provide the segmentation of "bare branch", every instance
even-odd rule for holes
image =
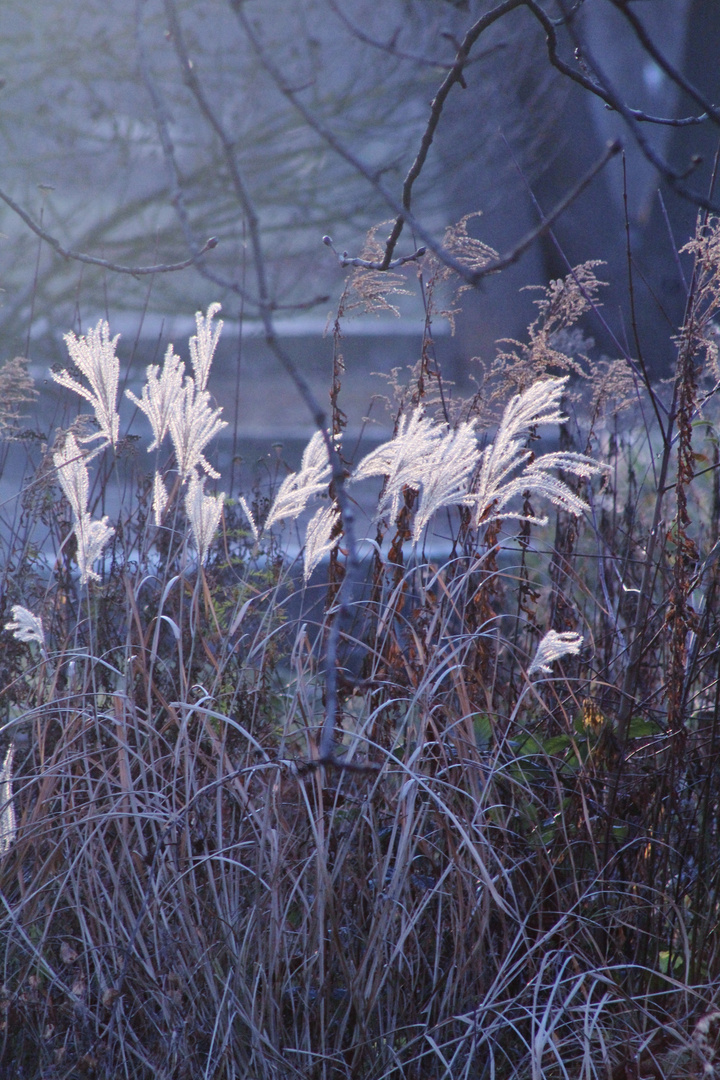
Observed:
[[[332,249],[338,259],[340,266],[344,268],[348,266],[357,267],[379,271],[392,270],[421,258],[427,253],[427,248],[421,246],[412,254],[395,259],[386,267],[383,261],[373,261],[355,257],[350,257],[346,250],[341,254],[335,249],[331,237],[326,235],[322,239],[324,244]]]
[[[176,157],[174,144],[170,132],[170,115],[164,98],[152,73],[142,35],[141,20],[141,11],[147,0],[137,0],[135,11],[135,37],[138,54],[138,63],[141,75],[153,107],[155,122],[170,182],[170,200],[183,231],[188,248],[192,251],[198,249],[199,242],[191,223],[189,213],[185,201],[185,194],[182,180]],[[199,258],[196,267],[200,274],[223,288],[233,288],[233,283],[208,269],[204,258]]]
[[[257,303],[261,311],[268,310],[270,301],[266,276],[264,255],[261,244],[259,222],[248,188],[242,175],[232,143],[205,94],[198,78],[196,70],[189,56],[175,6],[174,0],[165,0],[164,5],[169,25],[171,38],[180,66],[183,80],[193,95],[202,114],[218,137],[236,195],[246,219],[254,259],[258,290]]]
[[[462,275],[468,284],[476,285],[484,278],[499,272],[518,261],[534,242],[551,230],[552,226],[585,190],[606,164],[622,150],[622,145],[618,139],[609,144],[605,152],[590,169],[555,207],[549,214],[543,216],[538,226],[529,232],[506,254],[474,271],[470,270],[461,264]],[[353,266],[379,271],[390,270],[420,258],[426,254],[426,248],[420,248],[411,255],[396,259],[386,267],[383,261],[373,262],[365,259],[349,257],[347,252],[340,254],[335,250],[330,237],[325,236],[322,241],[333,250],[338,258],[341,266]]]
[[[177,160],[174,143],[170,131],[170,113],[161,90],[151,70],[142,36],[140,12],[147,0],[136,0],[135,32],[140,72],[152,103],[156,125],[170,181],[170,201],[181,225],[188,247],[192,250],[199,246],[186,203],[184,183]],[[239,172],[232,142],[223,129],[200,84],[189,56],[175,8],[172,4],[167,13],[171,28],[171,36],[184,79],[206,119],[219,138],[239,200],[249,222],[248,210],[253,216],[256,226],[254,235],[251,228],[254,258],[258,257],[259,237],[256,215],[252,205],[247,186]],[[203,277],[260,308],[265,302],[271,310],[306,310],[328,301],[328,295],[317,296],[305,301],[281,305],[266,295],[264,301],[246,290],[237,279],[229,278],[210,269],[203,258],[198,257],[196,268]]]
[[[421,140],[420,148],[404,182],[401,202],[384,187],[375,172],[371,170],[351,151],[306,106],[298,97],[298,91],[288,85],[282,73],[262,45],[255,28],[245,14],[243,0],[228,0],[263,66],[281,91],[310,126],[342,157],[367,179],[398,215],[387,241],[383,259],[378,263],[368,263],[367,268],[385,271],[418,258],[417,252],[394,261],[392,256],[405,223],[409,224],[422,241],[425,247],[469,284],[475,286],[485,277],[499,271],[517,261],[533,242],[545,233],[550,226],[575,200],[620,147],[614,144],[547,217],[513,249],[501,258],[476,271],[471,270],[438,243],[411,212],[412,188],[424,165],[449,92],[456,83],[462,85],[463,73],[472,47],[484,31],[513,10],[527,6],[540,20],[548,36],[548,48],[556,51],[556,37],[554,25],[541,8],[537,13],[535,0],[505,0],[473,24],[458,47],[456,59],[432,102],[430,116]],[[365,260],[354,260],[345,251],[340,258],[342,265],[366,266]],[[583,76],[578,76],[592,88],[594,84]]]
[[[713,213],[720,213],[720,204],[714,203],[700,193],[686,186],[683,181],[692,173],[700,162],[694,159],[689,162],[687,168],[681,172],[672,168],[652,147],[640,129],[639,121],[658,122],[655,118],[638,114],[627,106],[613,89],[609,81],[589,52],[586,45],[580,41],[575,32],[571,18],[564,21],[573,41],[585,61],[594,72],[598,81],[594,81],[572,67],[560,58],[557,51],[557,37],[555,25],[536,0],[524,0],[525,6],[538,20],[545,30],[548,53],[551,64],[559,71],[602,100],[611,108],[622,116],[632,133],[634,139],[644,156],[657,170],[677,194],[694,205]]]
[[[280,91],[293,105],[306,122],[337,154],[351,165],[381,196],[402,221],[411,227],[426,247],[433,252],[442,263],[452,269],[471,285],[476,283],[472,272],[459,260],[443,248],[436,238],[380,181],[377,170],[371,169],[338,138],[333,131],[317,118],[298,96],[299,91],[288,85],[282,72],[264,47],[252,23],[245,13],[243,0],[229,0],[230,5],[261,63]],[[485,28],[508,12],[525,5],[528,0],[506,0],[481,20]],[[456,81],[459,81],[463,71],[460,67]]]
[[[560,20],[552,20],[534,0],[525,0],[526,6],[541,23],[547,34],[549,58],[554,67],[577,84],[604,101],[608,109],[617,111],[616,97],[604,87],[564,62],[557,56],[557,38],[555,28],[559,26],[570,27],[574,16],[584,0],[577,4]],[[636,122],[662,126],[681,127],[701,124],[708,119],[708,112],[695,116],[677,118],[656,116],[624,105],[624,112]],[[669,65],[668,61],[663,58],[662,66]]]
[[[629,22],[645,52],[658,64],[670,79],[701,107],[706,111],[702,117],[691,119],[684,122],[699,122],[707,118],[720,127],[720,110],[687,79],[667,58],[655,45],[635,13],[624,0],[609,0],[613,5],[625,18]],[[677,127],[682,122],[676,122]]]
[[[341,8],[337,0],[327,0],[328,5],[353,36],[358,40],[397,59],[412,62],[422,66],[449,71],[453,66],[452,62],[444,61],[423,55],[408,52],[399,48],[396,43],[399,32],[399,28],[395,30],[387,42],[380,41],[370,36],[359,26],[351,20]],[[477,63],[498,50],[506,47],[505,43],[499,43],[469,60],[468,65]],[[450,35],[442,35],[448,39]]]
[[[403,185],[402,202],[404,213],[399,214],[387,240],[382,269],[388,270],[411,205],[412,189],[423,168],[431,145],[447,98],[455,83],[465,86],[463,73],[468,61],[470,50],[483,32],[505,15],[523,4],[525,0],[506,0],[476,21],[466,34],[458,48],[455,60],[431,104],[430,115],[415,160],[411,166]]]
[[[215,237],[208,238],[201,249],[186,260],[177,263],[130,267],[66,248],[54,237],[43,228],[17,203],[5,192],[0,188],[0,197],[16,215],[20,217],[30,229],[34,233],[64,258],[100,267],[115,273],[125,274],[136,277],[180,271],[198,263],[207,251],[214,249],[219,243]]]

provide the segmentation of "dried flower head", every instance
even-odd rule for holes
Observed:
[[[201,565],[205,565],[209,551],[217,530],[222,512],[224,497],[222,493],[216,496],[204,494],[204,488],[205,478],[193,473],[189,481],[185,502],[186,510],[190,524],[193,537],[198,553]]]
[[[338,542],[341,534],[336,530],[340,519],[338,507],[334,504],[328,507],[321,507],[313,516],[307,526],[304,557],[304,581],[307,583],[313,571],[325,557],[329,555]]]
[[[147,451],[155,450],[169,431],[173,443],[182,482],[187,483],[195,469],[199,468],[212,477],[217,479],[220,475],[210,466],[203,452],[208,443],[227,424],[219,418],[223,409],[212,409],[206,386],[211,364],[223,325],[221,320],[214,327],[212,322],[221,305],[214,303],[209,306],[206,316],[196,312],[197,333],[188,340],[195,378],[185,377],[185,365],[174,352],[172,344],[168,346],[162,369],[157,365],[149,365],[146,371],[146,380],[140,399],[132,391],[126,391],[127,396],[148,416],[154,437]],[[161,515],[164,503],[156,497],[154,506],[156,523]],[[156,481],[156,496],[160,494]]]
[[[153,486],[153,514],[155,525],[160,526],[162,522],[162,518],[168,499],[168,493],[162,475],[156,471],[154,475]]]
[[[525,445],[529,429],[538,425],[562,423],[567,419],[559,408],[568,377],[540,380],[510,401],[506,408],[494,441],[481,453],[477,477],[466,503],[474,507],[474,525],[501,518],[520,518],[522,514],[505,510],[511,500],[527,490],[576,515],[583,511],[585,504],[552,470],[561,469],[580,477],[591,477],[604,471],[604,467],[585,455],[569,452],[553,452],[532,460],[532,454]],[[529,518],[533,523],[544,524],[547,518]]]
[[[702,1070],[701,1075],[708,1080],[713,1080],[717,1075],[716,1061],[720,1042],[720,1010],[714,1009],[702,1015],[695,1025],[692,1035],[692,1041],[695,1052]]]
[[[45,655],[45,639],[42,618],[37,616],[21,605],[14,605],[11,610],[13,619],[5,624],[4,629],[12,632],[14,637],[21,642],[35,642],[39,644],[43,655]]]
[[[297,518],[305,509],[309,500],[314,496],[323,493],[327,488],[331,475],[331,468],[328,457],[324,434],[316,431],[304,451],[300,469],[297,473],[290,473],[281,484],[265,522],[265,527],[269,529],[280,520]]]
[[[239,503],[248,521],[252,535],[256,543],[259,541],[259,537],[260,535],[254,515],[249,505],[244,497],[240,495],[239,499]]]
[[[522,392],[538,379],[551,373],[572,372],[594,383],[603,382],[590,366],[584,351],[594,344],[573,331],[578,319],[592,307],[600,306],[598,291],[604,283],[598,280],[595,272],[600,263],[596,261],[588,261],[573,268],[565,278],[553,281],[546,287],[537,287],[542,294],[535,303],[540,313],[528,328],[529,341],[524,343],[510,339],[504,341],[505,348],[499,352],[487,376],[495,384],[488,396],[487,407],[492,412],[500,398],[506,397],[508,384],[518,392]]]
[[[61,485],[71,507],[74,519],[74,530],[77,541],[77,557],[81,583],[85,584],[89,578],[99,579],[99,575],[92,570],[92,565],[100,556],[104,547],[115,531],[113,527],[109,526],[107,516],[98,521],[93,521],[87,511],[87,504],[89,489],[89,478],[83,455],[72,433],[68,433],[62,450],[54,453],[53,458]]]
[[[90,385],[86,387],[66,370],[51,374],[55,382],[72,390],[85,399],[92,405],[100,431],[87,437],[87,442],[101,437],[114,446],[117,442],[119,431],[119,417],[117,411],[117,395],[119,380],[119,361],[114,352],[120,335],[110,340],[109,324],[104,320],[100,320],[95,328],[79,338],[73,333],[63,335],[71,357],[75,365]]]
[[[474,430],[474,421],[461,423],[455,430],[447,430],[436,443],[427,459],[423,463],[419,500],[415,515],[413,534],[413,541],[417,543],[424,529],[434,514],[444,506],[459,505],[466,502],[469,484],[479,457],[479,451]]]
[[[89,477],[83,454],[72,432],[68,432],[61,450],[54,452],[53,459],[63,491],[70,505],[74,519],[78,520],[87,513],[87,505],[89,494]]]
[[[16,357],[5,362],[0,368],[0,438],[9,439],[16,437],[18,430],[17,421],[23,418],[22,406],[35,401],[39,397],[33,381],[27,371],[27,360],[22,357]]]
[[[373,314],[388,313],[399,317],[401,311],[389,300],[389,296],[410,295],[404,274],[391,271],[379,271],[363,267],[354,267],[349,276],[338,308],[345,316],[354,313]],[[368,233],[361,254],[363,260],[376,263],[381,262],[384,255],[384,245],[378,238],[377,233],[389,222],[385,222],[373,227]]]
[[[352,482],[373,476],[386,476],[384,491],[378,506],[377,517],[381,517],[389,508],[391,521],[397,518],[404,487],[419,489],[424,479],[426,463],[432,460],[443,435],[442,427],[431,418],[424,415],[421,407],[409,415],[405,414],[400,418],[396,434],[393,439],[370,452],[359,464],[352,477]]]
[[[528,675],[543,673],[552,673],[551,663],[568,655],[578,655],[583,642],[583,637],[577,633],[571,632],[560,633],[550,629],[539,643],[535,656],[528,670]]]
[[[454,430],[424,415],[421,409],[401,418],[396,436],[362,459],[350,482],[376,475],[385,476],[385,488],[378,507],[378,517],[389,509],[392,521],[396,519],[404,489],[414,489],[419,495],[412,538],[416,543],[432,516],[444,506],[472,506],[474,526],[502,518],[528,518],[523,513],[506,509],[510,502],[527,490],[576,515],[581,514],[587,504],[554,473],[560,469],[585,479],[603,471],[603,467],[585,455],[571,452],[553,452],[534,459],[526,444],[530,429],[539,424],[561,423],[566,419],[560,408],[562,396],[567,382],[566,378],[540,380],[523,393],[515,396],[506,408],[493,443],[480,452],[474,432],[474,421],[460,423]],[[544,524],[546,518],[530,517],[531,523]]]
[[[472,288],[454,269],[448,266],[433,254],[427,253],[424,263],[424,274],[426,279],[425,294],[429,316],[439,315],[450,322],[451,333],[455,333],[455,319],[459,311],[457,303],[461,294]],[[470,235],[469,226],[472,221],[482,216],[481,210],[466,215],[458,222],[446,228],[442,245],[443,249],[470,272],[478,271],[499,258],[499,253],[484,242]],[[438,285],[449,285],[449,290],[445,288],[443,306],[437,306],[436,293]]]
[[[189,347],[196,385],[199,390],[205,390],[213,357],[223,326],[223,321],[219,320],[214,327],[212,321],[222,306],[216,302],[209,305],[206,316],[199,312],[195,313],[197,334],[189,339]]]
[[[131,391],[126,389],[126,395],[147,416],[152,428],[154,439],[148,447],[148,452],[155,450],[160,444],[168,430],[170,418],[178,404],[183,388],[183,381],[185,369],[182,360],[175,354],[171,343],[167,349],[162,369],[157,365],[149,365],[146,370],[146,382],[142,390],[142,395],[140,399]]]
[[[209,464],[203,452],[208,444],[228,423],[221,419],[222,408],[213,409],[210,403],[210,394],[205,390],[198,390],[193,379],[187,376],[182,391],[170,414],[169,421],[169,429],[175,452],[179,474],[183,482],[188,482],[194,469],[199,468],[216,480],[220,474]]]

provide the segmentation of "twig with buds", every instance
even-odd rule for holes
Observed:
[[[428,252],[425,246],[420,247],[412,254],[394,259],[389,264],[385,265],[384,261],[374,261],[350,256],[346,250],[341,253],[337,251],[330,236],[326,235],[322,239],[323,243],[331,249],[337,257],[341,267],[358,267],[378,271],[392,270],[408,263],[419,260]]]

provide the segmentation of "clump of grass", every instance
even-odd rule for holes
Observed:
[[[717,292],[716,223],[707,221],[693,250],[697,268],[669,406],[652,386],[634,385],[638,409],[632,426],[607,409],[610,369],[620,397],[628,396],[615,364],[600,368],[604,385],[581,386],[592,365],[562,352],[597,288],[592,263],[550,287],[526,345],[505,346],[473,401],[450,403],[425,354],[395,418],[394,437],[349,468],[349,491],[374,483],[378,491],[365,592],[356,589],[351,620],[341,631],[334,758],[318,764],[325,689],[324,651],[336,612],[336,572],[344,559],[342,514],[334,502],[325,440],[319,433],[275,492],[213,493],[212,440],[225,423],[206,386],[219,332],[216,304],[199,317],[190,348],[192,376],[171,347],[132,401],[152,425],[153,476],[138,471],[135,498],[111,517],[103,493],[123,467],[117,344],[106,325],[68,344],[79,373],[58,376],[92,407],[95,430],[78,421],[48,445],[3,544],[3,758],[0,780],[1,1060],[6,1074],[39,1077],[396,1078],[713,1076],[720,965],[716,944],[720,855],[718,839],[717,495],[711,326]],[[302,572],[282,557],[283,524],[291,522],[305,543]],[[493,427],[483,425],[504,373],[506,395]],[[564,441],[543,450],[541,436],[559,427]],[[649,400],[664,427],[642,427]],[[468,259],[487,257],[463,241]],[[380,281],[365,288],[374,305]]]

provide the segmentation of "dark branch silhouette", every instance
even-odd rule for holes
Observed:
[[[177,263],[145,266],[127,266],[64,247],[61,243],[38,223],[16,202],[0,188],[0,198],[21,218],[31,231],[48,244],[63,258],[100,267],[112,272],[137,277],[181,271],[196,264],[207,252],[218,246],[218,240],[214,237],[207,239],[201,249],[187,259]]]

